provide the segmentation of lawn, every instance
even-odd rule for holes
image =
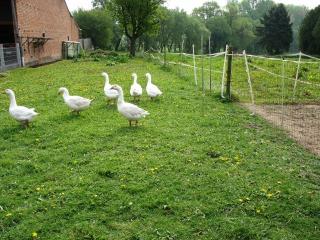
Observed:
[[[263,120],[250,114],[236,104],[221,102],[215,93],[204,96],[195,90],[192,79],[183,78],[148,61],[138,59],[108,67],[105,62],[63,61],[38,68],[17,69],[0,78],[0,92],[9,87],[16,91],[18,104],[35,107],[40,114],[30,129],[23,129],[9,117],[7,110],[9,102],[7,96],[0,94],[0,192],[0,239],[51,239],[55,240],[80,239],[226,239],[319,239],[320,231],[319,158],[305,150],[278,129],[273,128]],[[103,93],[104,80],[100,75],[103,70],[110,74],[111,82],[121,84],[127,96],[131,82],[130,75],[135,71],[140,78],[140,83],[145,86],[145,72],[151,72],[155,83],[163,90],[164,95],[159,101],[151,101],[144,96],[139,105],[151,113],[139,127],[128,127],[128,122],[119,115],[115,106],[107,106]],[[92,108],[78,116],[71,115],[58,94],[58,87],[67,86],[71,93],[95,99]]]

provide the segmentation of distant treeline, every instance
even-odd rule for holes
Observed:
[[[93,0],[93,10],[88,11],[80,10],[73,13],[82,31],[82,37],[91,37],[96,48],[115,50],[130,50],[131,55],[135,55],[136,49],[150,50],[148,49],[165,50],[175,52],[180,51],[182,46],[184,52],[191,52],[193,43],[196,47],[196,51],[200,52],[202,35],[204,43],[204,50],[208,52],[208,42],[210,36],[212,52],[224,49],[226,44],[230,44],[236,52],[246,49],[248,52],[276,54],[289,51],[297,52],[301,48],[310,53],[320,53],[320,6],[311,11],[303,6],[276,4],[271,0],[253,0],[231,1],[224,7],[219,6],[216,1],[208,1],[200,7],[194,9],[191,15],[180,9],[169,9],[163,6],[164,0]]]

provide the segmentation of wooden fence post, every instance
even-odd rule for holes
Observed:
[[[228,56],[227,61],[228,61],[227,68],[227,78],[226,89],[226,93],[228,100],[231,100],[232,95],[231,90],[232,71],[232,58],[233,60],[232,51],[232,47],[229,47],[227,51]]]

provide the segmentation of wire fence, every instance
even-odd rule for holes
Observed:
[[[267,120],[270,124],[287,133],[290,137],[303,146],[313,152],[320,155],[320,59],[303,53],[290,54],[279,57],[270,57],[247,54],[245,52],[238,54],[232,54],[232,95],[234,100],[238,102],[241,106],[249,110],[249,114],[257,116]],[[193,85],[204,94],[210,93],[215,94],[220,94],[223,99],[225,96],[226,84],[227,58],[229,55],[227,51],[210,54],[196,55],[193,50],[193,54],[181,53],[159,53],[161,52],[146,53],[147,57],[164,66],[169,66],[172,71],[189,80],[188,82]]]

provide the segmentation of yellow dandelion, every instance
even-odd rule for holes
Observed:
[[[240,198],[240,199],[237,200],[242,203],[244,200]]]
[[[37,232],[32,232],[32,236],[33,238],[37,238],[38,235]]]
[[[40,191],[40,187],[38,187],[37,186],[36,191]]]
[[[273,193],[267,193],[266,197],[267,196],[269,198],[271,198],[273,195]]]
[[[260,209],[256,209],[257,214],[258,213],[261,213],[261,210]]]
[[[261,191],[266,193],[268,191],[264,188],[261,188]]]

